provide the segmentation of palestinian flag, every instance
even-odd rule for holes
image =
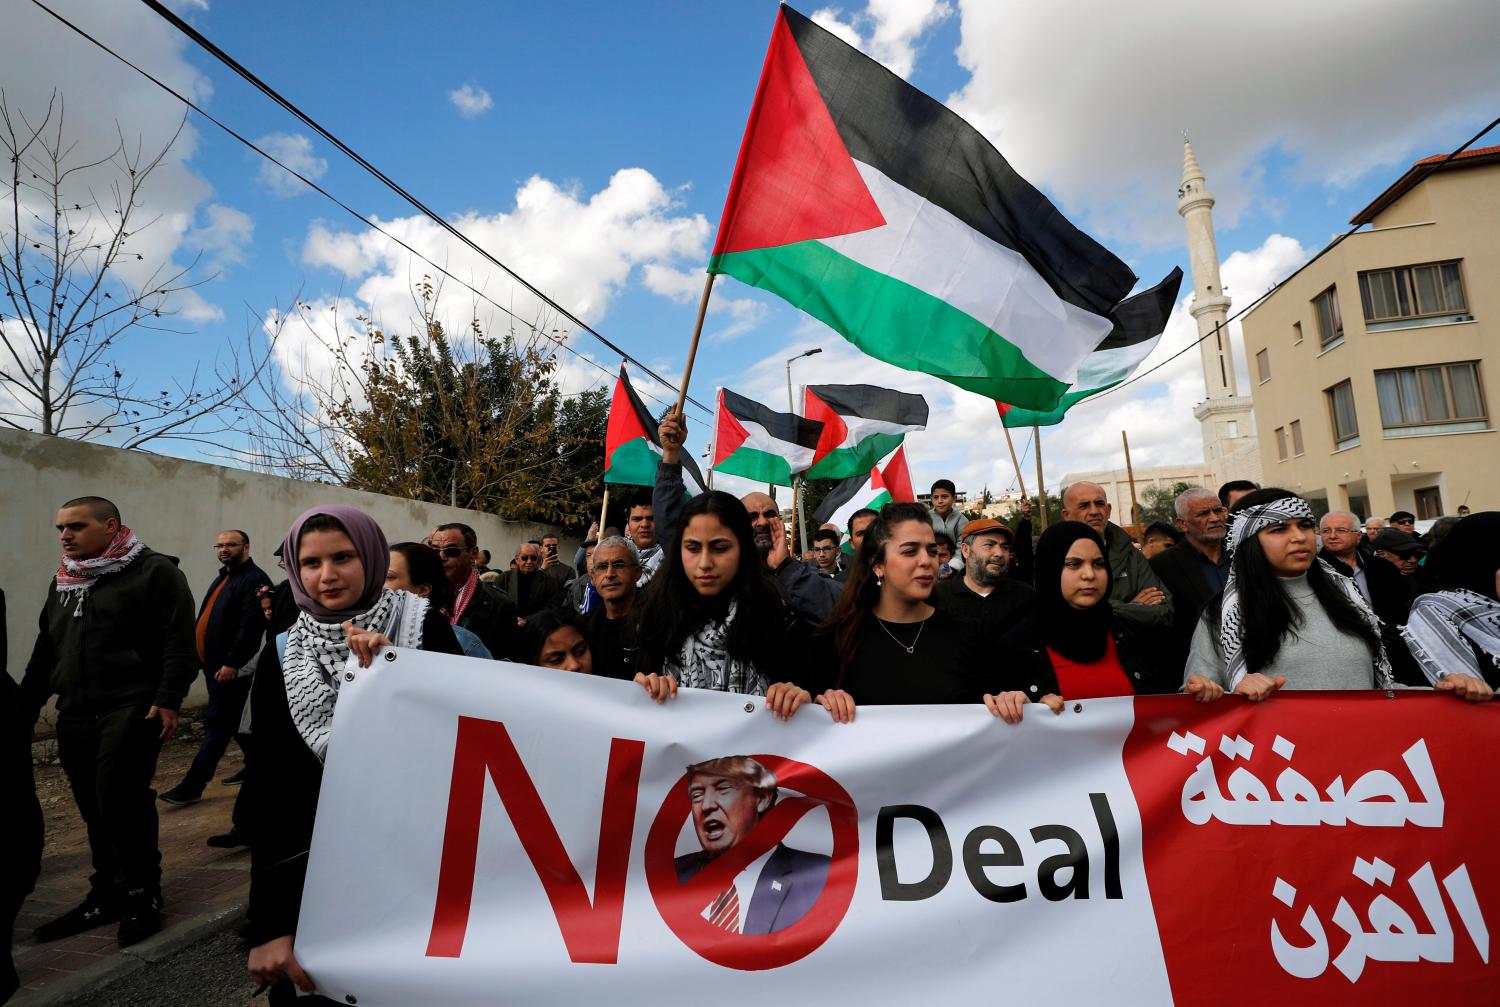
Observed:
[[[865,352],[902,368],[928,373],[987,397],[1035,409],[1052,409],[1075,379],[1078,365],[1116,327],[1111,313],[1137,282],[1127,264],[1068,222],[1040,192],[1017,174],[981,134],[953,112],[790,8],[782,5],[754,99],[708,271],[727,274],[776,294],[831,326]]]
[[[631,384],[622,363],[612,397],[606,432],[604,483],[653,487],[661,454],[657,423]],[[704,479],[696,462],[685,448],[681,455],[684,484],[690,496],[704,492]]]
[[[1056,408],[1046,411],[1034,411],[996,402],[1002,421],[1009,428],[1053,425],[1059,423],[1068,410],[1081,401],[1119,384],[1129,378],[1157,345],[1177,298],[1182,272],[1178,267],[1157,286],[1129,298],[1116,309],[1117,324],[1115,330],[1080,364],[1077,383],[1064,395]]]
[[[813,462],[807,473],[809,478],[844,478],[865,472],[899,445],[908,431],[925,429],[929,407],[922,396],[869,385],[812,385],[805,388],[804,416],[823,422],[823,430]]]
[[[870,467],[865,473],[844,480],[834,487],[823,501],[813,518],[816,524],[833,523],[843,532],[847,532],[849,519],[856,511],[867,508],[878,511],[886,502],[914,502],[915,498],[903,444],[881,463]]]
[[[717,405],[711,467],[715,470],[760,482],[791,486],[795,476],[805,471],[812,461],[822,430],[822,424],[793,414],[778,412],[727,389],[720,389]]]

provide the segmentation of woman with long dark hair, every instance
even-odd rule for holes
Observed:
[[[430,605],[451,619],[455,597],[453,589],[445,574],[440,555],[430,547],[414,542],[402,542],[391,545],[389,565],[385,583],[390,589],[405,591],[426,599]],[[493,660],[493,655],[476,634],[466,628],[453,624],[452,629],[465,656]]]
[[[459,655],[460,649],[446,617],[423,598],[384,586],[390,552],[378,523],[350,507],[330,506],[311,509],[291,524],[282,553],[299,614],[289,630],[267,643],[258,660],[251,693],[255,734],[255,770],[245,785],[255,826],[251,834],[252,869],[248,915],[251,949],[247,968],[256,980],[272,985],[271,1003],[333,1003],[320,997],[297,1001],[293,985],[311,993],[315,986],[297,962],[292,951],[333,713],[345,663],[351,654],[366,668],[381,647],[393,645]]]
[[[1148,638],[1115,619],[1109,602],[1111,579],[1106,542],[1097,532],[1082,522],[1064,521],[1050,527],[1037,542],[1034,563],[1035,600],[1032,608],[1002,640],[1001,661],[1010,686],[1059,713],[1064,701],[1177,691],[1179,684],[1175,671],[1163,676],[1161,657]],[[1185,690],[1204,703],[1217,699],[1224,691],[1206,678],[1192,676]]]
[[[1336,573],[1317,554],[1316,519],[1307,501],[1284,489],[1266,488],[1245,495],[1232,506],[1225,548],[1232,557],[1225,590],[1207,606],[1193,638],[1186,671],[1188,678],[1198,675],[1253,701],[1264,700],[1281,688],[1305,690],[1348,690],[1395,687],[1380,637],[1380,623],[1351,580]]]
[[[1500,682],[1500,512],[1485,512],[1462,517],[1428,556],[1426,567],[1434,590],[1415,599],[1402,634],[1413,657],[1434,687],[1472,701],[1490,700]]]
[[[887,504],[867,530],[844,589],[829,619],[814,638],[814,664],[822,673],[816,698],[840,723],[851,720],[858,705],[985,703],[991,712],[1011,723],[1019,721],[1026,699],[1021,692],[1004,692],[992,683],[999,678],[992,659],[983,654],[980,627],[930,603],[939,568],[934,530],[925,507],[914,503]]]
[[[585,623],[579,614],[565,608],[549,608],[533,614],[527,620],[518,637],[514,660],[519,663],[590,675],[594,673],[592,653],[586,635]]]
[[[636,611],[637,681],[659,702],[674,695],[679,686],[767,697],[767,707],[784,719],[811,696],[795,682],[803,676],[805,643],[798,639],[794,621],[759,561],[748,513],[741,501],[726,493],[713,491],[694,497],[685,507],[657,572],[642,595]]]

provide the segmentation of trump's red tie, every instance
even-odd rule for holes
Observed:
[[[708,921],[713,925],[732,933],[741,933],[739,898],[735,887],[731,885],[712,902],[708,910]]]

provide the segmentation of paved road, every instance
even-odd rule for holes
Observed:
[[[266,999],[253,997],[255,986],[245,971],[246,951],[243,941],[231,931],[215,935],[182,950],[160,963],[148,963],[117,981],[73,1002],[81,1007],[246,1007],[253,1004],[264,1006]]]

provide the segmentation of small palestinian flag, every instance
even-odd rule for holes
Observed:
[[[720,389],[716,412],[712,469],[758,482],[792,486],[794,476],[805,471],[812,460],[822,431],[822,424],[788,413],[781,413],[726,389]]]
[[[1054,425],[1060,422],[1068,410],[1079,402],[1127,380],[1157,345],[1176,300],[1182,275],[1180,268],[1174,268],[1173,272],[1157,286],[1126,299],[1116,310],[1117,327],[1080,365],[1076,384],[1064,395],[1056,408],[1048,411],[1034,411],[996,402],[1005,427],[1011,428]]]
[[[925,372],[992,399],[1035,409],[1052,409],[1075,379],[1077,367],[1116,326],[1111,313],[1137,283],[1126,263],[1067,221],[1042,193],[1018,175],[981,134],[956,114],[792,9],[782,5],[749,117],[708,270],[770,291],[829,325],[866,353],[905,369]]]
[[[805,389],[804,416],[823,422],[823,432],[808,477],[840,479],[865,472],[902,443],[907,431],[925,429],[929,407],[922,396],[869,385],[810,385]]]
[[[661,454],[657,430],[658,425],[631,384],[626,369],[622,364],[612,398],[606,433],[604,483],[653,487]],[[681,457],[684,484],[689,496],[704,492],[704,481],[701,471],[689,452],[683,450]]]
[[[878,511],[886,502],[914,502],[915,498],[903,444],[881,463],[873,466],[862,475],[850,477],[836,485],[825,498],[814,516],[816,524],[833,523],[843,532],[847,531],[849,518],[859,510],[867,508]]]

